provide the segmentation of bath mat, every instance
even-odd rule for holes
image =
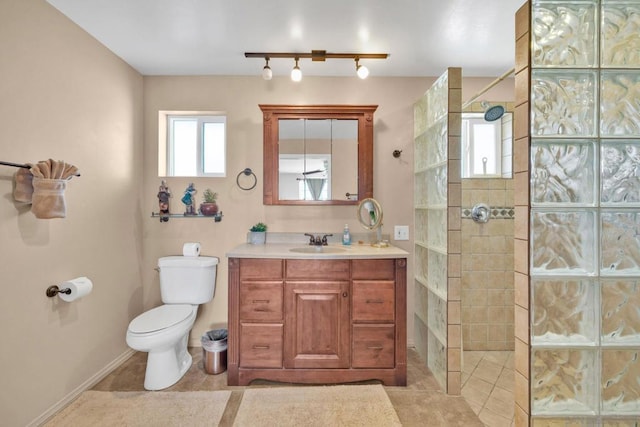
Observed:
[[[345,386],[321,386],[277,387],[245,389],[233,426],[240,427],[277,426],[334,427],[343,426],[384,427],[401,426],[399,419],[382,385],[347,385]]]
[[[231,392],[227,391],[167,392],[119,392],[85,391],[73,402],[52,418],[45,426],[49,427],[116,426],[217,426],[223,414]]]

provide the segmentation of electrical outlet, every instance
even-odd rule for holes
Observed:
[[[397,240],[409,240],[409,226],[401,226],[397,225],[395,226],[394,227],[394,239]]]

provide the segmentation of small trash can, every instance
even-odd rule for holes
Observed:
[[[217,329],[208,331],[202,336],[201,341],[203,349],[203,364],[205,371],[209,374],[219,374],[225,371],[227,367],[227,339],[228,333],[227,329]]]

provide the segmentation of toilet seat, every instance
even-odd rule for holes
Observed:
[[[150,310],[141,314],[131,321],[129,328],[129,332],[136,334],[143,334],[155,332],[169,328],[189,318],[194,313],[194,306],[187,304],[166,304]]]

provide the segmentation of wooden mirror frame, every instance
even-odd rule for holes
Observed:
[[[360,200],[373,197],[373,114],[378,106],[374,105],[270,105],[260,104],[259,106],[263,113],[263,178],[264,184],[263,204],[268,205],[357,205]],[[323,200],[319,201],[305,200],[279,200],[279,153],[278,149],[279,133],[279,121],[281,119],[351,119],[358,120],[358,195],[357,200]]]

